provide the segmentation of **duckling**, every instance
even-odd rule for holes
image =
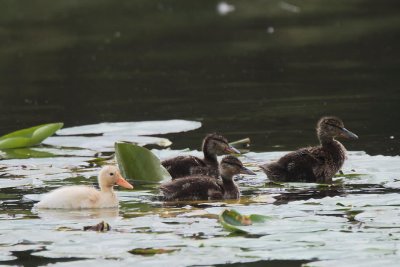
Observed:
[[[59,188],[45,195],[41,201],[35,205],[36,208],[45,209],[75,209],[98,208],[113,208],[118,207],[118,200],[113,190],[113,186],[116,184],[129,189],[133,189],[133,186],[124,179],[120,174],[116,166],[106,166],[101,169],[98,177],[98,181],[101,190],[99,191],[93,187],[75,185],[77,186],[67,186]]]
[[[240,151],[229,145],[227,139],[220,135],[213,133],[215,134],[209,134],[203,139],[202,150],[204,155],[203,159],[193,156],[180,156],[162,161],[162,165],[165,167],[172,177],[173,180],[179,178],[191,175],[198,174],[209,176],[217,178],[219,176],[217,155],[222,154],[228,154],[235,153],[240,154]]]
[[[161,185],[160,189],[164,195],[164,199],[168,201],[175,200],[207,200],[230,199],[238,199],[240,196],[239,188],[233,180],[233,176],[240,173],[244,174],[255,175],[254,172],[244,167],[240,160],[233,156],[226,156],[220,161],[219,170],[222,180],[210,176],[198,175],[194,175],[170,181]]]
[[[332,183],[332,178],[341,168],[346,158],[346,148],[338,141],[334,138],[339,137],[350,139],[358,139],[358,136],[346,129],[341,119],[334,117],[322,117],[318,122],[316,130],[320,142],[320,146],[302,148],[296,151],[288,153],[277,161],[260,166],[262,170],[266,173],[269,179],[273,181],[290,182],[307,182],[328,183]]]

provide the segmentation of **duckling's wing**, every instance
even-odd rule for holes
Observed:
[[[217,178],[219,178],[219,172],[218,167],[208,166],[205,167],[201,166],[195,166],[197,167],[192,167],[190,171],[191,171],[191,175],[202,175]]]
[[[222,190],[219,184],[215,180],[214,178],[203,176],[193,176],[177,179],[163,184],[159,187],[164,196],[165,200],[205,200],[218,198],[218,193],[221,199],[222,197]]]
[[[70,209],[93,208],[97,208],[99,202],[100,196],[100,192],[94,188],[85,186],[67,186],[65,187],[59,188],[46,194],[38,204],[34,205],[38,208],[57,209]]]
[[[315,151],[309,148],[304,148],[287,154],[278,160],[277,165],[282,169],[283,175],[285,181],[310,182],[315,182],[317,178],[316,177],[314,171],[317,167],[323,164],[323,158],[319,157],[318,153],[314,153]]]
[[[173,158],[162,161],[162,165],[165,167],[172,177],[174,179],[183,177],[191,175],[191,169],[195,167],[204,167],[206,166],[205,162],[201,159],[193,156],[180,156]]]

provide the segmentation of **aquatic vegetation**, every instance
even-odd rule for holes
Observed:
[[[171,179],[171,177],[167,170],[161,165],[160,159],[155,156],[152,152],[147,149],[143,147],[132,144],[126,143],[115,143],[115,152],[117,161],[120,168],[123,176],[135,182],[142,183],[157,182],[168,179]]]
[[[0,137],[0,149],[7,149],[27,147],[37,145],[63,127],[63,123],[53,123],[49,124],[45,124],[24,129],[20,130],[4,135]]]
[[[200,151],[184,150],[148,150],[136,145],[127,143],[116,143],[116,160],[129,176],[133,175],[133,183],[142,182],[135,190],[116,192],[120,202],[120,209],[93,209],[68,211],[31,209],[44,193],[61,186],[81,184],[88,185],[95,184],[97,173],[103,161],[95,159],[104,158],[104,162],[112,161],[112,155],[99,150],[47,146],[34,148],[38,151],[49,153],[48,157],[27,158],[18,156],[0,161],[0,261],[7,263],[17,259],[22,252],[43,259],[62,259],[69,258],[70,262],[58,262],[57,265],[84,265],[108,266],[117,260],[120,265],[136,265],[154,263],[158,265],[179,262],[181,266],[223,264],[227,262],[250,262],[266,260],[301,260],[307,262],[307,266],[336,266],[367,257],[372,263],[384,259],[388,266],[396,266],[399,240],[400,202],[397,191],[399,185],[400,157],[371,156],[363,152],[349,152],[349,158],[342,169],[343,173],[334,177],[332,185],[293,183],[271,184],[264,174],[252,166],[278,158],[286,152],[247,153],[239,159],[258,174],[253,177],[239,177],[237,181],[242,193],[240,200],[213,201],[162,202],[157,188],[161,180],[168,179],[161,170],[160,160],[179,154],[201,155]],[[142,172],[121,165],[134,161],[147,161],[150,169],[156,166],[154,174],[147,176]],[[106,221],[113,229],[100,233],[96,230],[109,229],[99,221]],[[93,226],[94,231],[82,231],[87,226]]]

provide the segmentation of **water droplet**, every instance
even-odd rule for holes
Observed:
[[[217,12],[221,15],[225,15],[229,13],[234,11],[235,10],[235,6],[229,4],[225,2],[220,2],[217,6]]]

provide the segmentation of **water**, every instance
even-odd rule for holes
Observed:
[[[360,136],[359,141],[343,143],[351,151],[365,151],[370,155],[397,156],[400,150],[399,105],[400,98],[399,49],[400,11],[396,0],[318,1],[228,1],[236,8],[223,16],[217,12],[218,1],[55,1],[45,0],[30,2],[1,0],[0,22],[0,134],[42,123],[61,121],[68,127],[102,122],[139,121],[170,119],[185,119],[203,122],[201,128],[187,133],[156,135],[172,140],[172,149],[199,148],[203,135],[217,130],[232,140],[251,137],[253,152],[285,151],[317,143],[314,129],[319,116],[336,115],[344,120],[346,127]],[[60,185],[78,183],[70,177],[83,175],[82,181],[92,183],[97,167],[84,162],[95,154],[87,151],[72,152],[65,149],[55,153],[67,157],[46,159],[42,162],[21,160],[10,164],[0,160],[0,166],[7,165],[0,177],[8,182],[15,177],[26,179],[36,175],[37,180],[24,187],[1,189],[3,224],[14,217],[19,223],[17,241],[36,224],[44,224],[43,233],[52,233],[59,225],[70,225],[77,229],[93,221],[60,218],[51,214],[47,223],[35,219],[44,216],[30,211],[32,201],[24,199],[23,195],[37,195]],[[278,203],[283,210],[295,199],[306,200],[313,197],[372,194],[371,198],[397,193],[398,174],[396,157],[378,158],[363,155],[348,160],[347,173],[354,167],[361,177],[354,180],[345,178],[345,189],[323,191],[303,186],[281,190],[264,187],[265,177],[260,173],[254,185],[241,184],[245,196],[281,192]],[[119,217],[110,222],[115,228],[128,233],[121,240],[131,240],[140,229],[132,228],[132,223],[143,225],[150,220],[147,216],[165,210],[161,203],[150,204],[143,192],[138,196],[129,194],[123,199]],[[23,245],[18,259],[10,258],[10,265],[23,262],[27,251],[34,250],[42,257],[38,264],[64,261],[62,237],[97,242],[67,231],[43,251],[43,245],[50,241],[30,237],[31,246]],[[211,236],[227,236],[214,219],[200,219],[193,232],[203,232]],[[321,253],[305,258],[297,258],[289,250],[287,255],[278,255],[274,260],[292,260],[296,267]],[[177,253],[193,253],[185,231],[177,236],[173,245],[190,246]],[[125,253],[136,244],[123,241],[117,257],[139,260]],[[73,260],[95,255],[94,264],[110,264],[101,260],[105,250],[99,249],[101,253],[81,256],[73,250]],[[212,244],[194,253],[211,255],[209,264],[218,264],[220,256],[210,253]],[[243,212],[271,212],[245,203]],[[252,155],[260,161],[272,159],[277,153]],[[140,244],[150,246],[144,232],[137,235]],[[266,258],[257,258],[245,252],[246,261],[263,262]],[[243,250],[235,248],[231,259],[234,264]],[[186,228],[192,222],[173,218]],[[176,234],[177,229],[170,227],[165,235]],[[217,252],[225,255],[226,251],[218,247]],[[398,214],[393,205],[389,211]],[[161,262],[165,255],[155,256]],[[149,195],[155,194],[157,190],[151,189]],[[151,231],[163,231],[156,227]],[[130,219],[139,216],[145,219]]]
[[[357,143],[347,144],[351,149],[364,150],[376,154],[399,154],[398,106],[400,94],[397,67],[399,63],[399,12],[395,1],[337,1],[329,3],[294,1],[254,1],[250,4],[237,1],[228,2],[236,7],[234,12],[221,17],[216,10],[218,1],[159,1],[151,3],[147,1],[42,1],[27,4],[23,1],[4,1],[1,13],[0,78],[0,133],[45,122],[64,121],[69,126],[108,121],[129,121],[179,118],[203,121],[204,126],[201,131],[174,140],[178,148],[197,145],[205,132],[220,131],[232,139],[248,136],[253,139],[254,149],[260,151],[292,148],[315,143],[313,128],[320,115],[332,114],[342,117],[348,127],[362,137]],[[298,6],[299,13],[287,8],[287,4]],[[268,27],[273,27],[274,33],[268,33]]]

